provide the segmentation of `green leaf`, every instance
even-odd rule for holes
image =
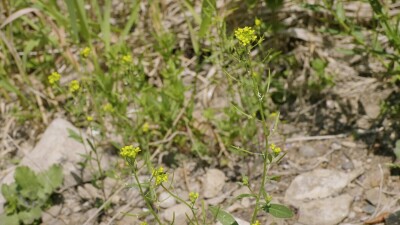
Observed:
[[[273,216],[279,218],[289,218],[293,217],[293,212],[287,207],[283,205],[277,204],[267,204],[262,207],[265,212],[269,213]]]
[[[245,198],[249,198],[256,197],[256,195],[252,194],[241,194],[237,196],[236,195],[235,200],[239,200]]]
[[[201,38],[205,36],[205,35],[208,31],[209,27],[211,24],[213,15],[216,9],[216,0],[203,0],[202,6],[201,17],[202,19],[199,32],[199,37]]]
[[[2,185],[1,190],[2,194],[5,199],[7,203],[5,208],[5,212],[8,214],[12,214],[16,212],[17,211],[18,203],[17,185],[14,183],[9,185],[5,184]]]
[[[0,225],[19,225],[19,220],[17,214],[9,215],[2,214],[1,216],[0,214]]]
[[[380,2],[378,1],[380,0],[369,0],[371,6],[373,10],[376,14],[380,15],[384,14],[382,12],[382,6]]]
[[[48,170],[38,174],[38,178],[40,182],[44,188],[44,192],[46,195],[50,195],[54,190],[58,188],[62,185],[63,179],[62,167],[58,165],[52,165]]]
[[[238,225],[238,224],[231,214],[230,214],[223,210],[218,207],[212,206],[211,205],[210,210],[211,212],[215,218],[224,225]]]
[[[73,130],[69,128],[66,130],[68,130],[68,134],[70,138],[74,139],[74,140],[83,144],[83,140],[80,134],[77,133]]]
[[[18,218],[25,224],[31,224],[36,220],[40,219],[41,218],[42,210],[38,207],[36,207],[28,211],[23,211],[18,214]]]
[[[336,7],[336,13],[337,17],[340,22],[344,22],[346,18],[345,16],[345,12],[342,1],[338,1]]]
[[[37,180],[37,176],[29,167],[23,166],[21,166],[16,168],[14,176],[16,184],[17,184],[20,189],[20,191],[21,195],[32,200],[36,199],[38,191],[41,187],[41,185],[38,179]]]

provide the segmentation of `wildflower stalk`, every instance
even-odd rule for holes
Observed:
[[[195,219],[196,224],[199,225],[199,222],[195,212],[194,211],[194,207],[192,206],[187,202],[178,196],[173,193],[167,188],[162,184],[161,183],[161,187],[169,194],[174,198],[180,202],[184,204],[188,207],[189,207]]]
[[[151,203],[144,192],[140,182],[138,178],[137,173],[134,171],[133,170],[134,177],[137,184],[139,188],[139,193],[140,191],[141,196],[143,196],[145,202],[149,210],[154,217],[158,224],[162,225],[162,224],[157,214],[158,213],[155,213],[151,204]],[[135,165],[132,165],[132,169],[134,166]]]

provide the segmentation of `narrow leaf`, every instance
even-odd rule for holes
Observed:
[[[216,219],[224,225],[238,225],[238,224],[232,215],[228,213],[220,208],[219,207],[211,206],[210,209],[211,212]]]

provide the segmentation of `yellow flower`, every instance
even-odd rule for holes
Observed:
[[[142,131],[145,133],[147,133],[149,130],[149,124],[146,122],[145,122],[142,127]]]
[[[140,225],[147,225],[147,222],[141,222]]]
[[[88,122],[92,122],[93,121],[93,117],[91,116],[87,116],[86,119]]]
[[[58,72],[54,72],[52,73],[48,76],[48,80],[51,85],[52,85],[59,81],[61,77],[61,76]]]
[[[195,192],[190,192],[189,195],[189,200],[193,205],[195,203],[199,196],[199,193]]]
[[[243,176],[242,179],[242,184],[245,186],[249,186],[249,180],[247,179],[250,179],[246,176]]]
[[[277,155],[281,152],[281,148],[276,146],[275,144],[270,144],[270,148],[275,155]]]
[[[74,80],[70,82],[69,86],[69,90],[72,94],[73,93],[79,90],[80,86],[79,81],[75,80]]]
[[[255,26],[257,27],[261,26],[262,21],[260,19],[256,18],[255,21]]]
[[[91,50],[89,47],[86,47],[80,51],[80,53],[81,57],[86,58],[88,58],[90,54]]]
[[[156,185],[160,185],[161,183],[169,181],[168,180],[168,174],[164,172],[164,168],[162,167],[157,168],[159,169],[154,169],[152,173],[152,175],[155,179],[155,183]]]
[[[104,105],[102,109],[104,110],[102,111],[113,113],[114,111],[114,110],[113,106],[109,103],[108,103]]]
[[[134,147],[131,145],[123,147],[122,147],[120,151],[120,154],[123,158],[130,159],[134,160],[139,152],[141,151],[139,147]]]
[[[125,54],[122,58],[122,61],[124,64],[128,64],[132,62],[132,56],[128,54],[126,56]]]
[[[255,222],[250,225],[260,225],[260,223],[257,219]]]
[[[235,36],[239,41],[242,46],[246,46],[257,39],[257,37],[255,34],[255,30],[250,27],[245,27],[243,28],[239,28],[234,32],[235,34]]]

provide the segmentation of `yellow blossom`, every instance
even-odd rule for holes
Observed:
[[[199,193],[195,192],[190,192],[189,195],[189,200],[193,205],[195,203],[199,196]]]
[[[122,58],[122,61],[124,64],[128,64],[132,62],[132,56],[128,54],[126,56],[125,54]]]
[[[275,155],[277,155],[281,152],[281,148],[276,146],[275,144],[270,144],[270,148]]]
[[[102,108],[104,112],[110,112],[110,113],[114,112],[114,110],[113,106],[109,103],[105,104]]]
[[[255,21],[255,26],[257,27],[261,26],[262,21],[260,19],[256,18]]]
[[[86,119],[88,122],[92,122],[93,121],[93,117],[91,116],[87,116]]]
[[[80,51],[80,53],[81,57],[86,58],[88,58],[90,54],[91,50],[89,47],[86,47]]]
[[[75,80],[74,80],[70,82],[69,86],[69,90],[72,94],[73,93],[79,90],[80,86],[79,81]]]
[[[243,28],[239,28],[235,30],[235,36],[239,41],[242,46],[246,46],[257,39],[257,36],[255,35],[255,31],[253,28],[249,27],[245,27]]]
[[[61,76],[58,72],[54,72],[52,73],[48,76],[48,80],[51,85],[52,85],[59,81],[61,77]]]
[[[139,152],[141,151],[139,147],[134,147],[131,145],[123,147],[122,147],[120,151],[120,154],[123,158],[130,159],[134,160]]]
[[[164,168],[163,167],[159,167],[158,169],[153,170],[152,175],[155,179],[155,183],[156,185],[160,185],[161,183],[169,181],[168,180],[168,174],[164,172]]]
[[[250,225],[260,225],[260,223],[257,219],[255,222]]]
[[[141,222],[140,225],[148,225],[147,222]]]
[[[142,126],[142,130],[145,134],[146,133],[149,131],[149,125],[146,121]]]

